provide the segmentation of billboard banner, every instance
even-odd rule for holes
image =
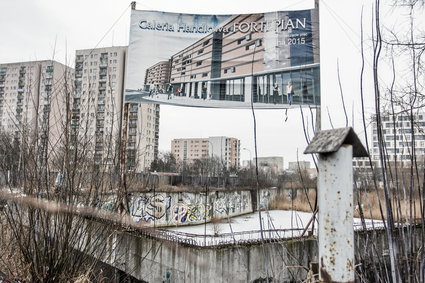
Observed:
[[[318,10],[310,10],[284,11],[254,14],[224,15],[201,15],[132,10],[126,81],[125,101],[131,103],[152,103],[199,107],[220,108],[250,108],[251,104],[256,108],[271,109],[302,105],[320,105],[319,47]]]

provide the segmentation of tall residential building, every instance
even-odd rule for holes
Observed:
[[[124,97],[124,85],[127,50],[126,46],[76,50],[75,88],[73,124],[80,140],[83,139],[92,150],[95,163],[110,167],[116,165],[124,159],[119,159],[119,146],[125,146],[126,150],[125,160],[127,169],[141,171],[148,167],[155,157],[158,151],[159,111],[159,106],[153,105],[125,104]],[[120,144],[125,141],[125,145]]]
[[[72,93],[73,69],[56,61],[50,60],[43,61],[36,61],[0,64],[0,129],[2,132],[11,133],[18,139],[24,134],[24,130],[33,137],[36,137],[37,148],[41,154],[45,148],[49,154],[56,146],[60,146],[58,142],[63,135],[63,131],[66,121],[66,108]]]
[[[381,114],[381,129],[378,129],[376,117],[373,117],[372,126],[372,146],[371,151],[372,161],[375,165],[379,165],[380,161],[379,152],[378,131],[381,130],[387,156],[389,162],[399,162],[400,166],[407,165],[411,162],[412,153],[416,155],[416,160],[420,163],[424,163],[425,153],[425,135],[423,128],[425,125],[425,113],[417,113],[413,118],[413,124],[412,126],[410,114],[406,113],[405,113],[395,115],[395,121],[392,114]],[[364,161],[364,165],[368,165],[369,161]],[[414,145],[413,142],[412,133],[414,133]]]
[[[230,167],[239,168],[240,164],[240,142],[238,139],[221,136],[216,137],[202,138],[173,139],[171,142],[171,152],[175,157],[177,161],[190,163],[197,159],[201,159],[211,157],[218,158],[228,170]]]

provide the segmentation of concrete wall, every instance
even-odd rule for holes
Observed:
[[[252,206],[251,191],[235,191],[233,192],[209,192],[208,194],[202,193],[177,192],[173,193],[168,192],[150,193],[141,193],[132,195],[131,199],[130,212],[132,219],[136,222],[141,222],[149,225],[162,226],[167,226],[197,224],[203,223],[209,221],[213,218],[222,218],[249,213],[253,211]]]
[[[176,242],[162,241],[126,233],[114,233],[115,252],[108,263],[134,277],[147,282],[232,282],[252,282],[267,278],[276,280],[271,282],[299,282],[307,278],[307,271],[300,266],[308,266],[309,262],[314,261],[318,243],[313,239],[300,241],[294,240],[271,243],[203,248],[183,245]]]
[[[269,278],[270,282],[302,282],[308,277],[307,270],[311,263],[317,263],[317,238],[305,238],[293,240],[283,240],[276,242],[271,242],[231,245],[212,247],[202,247],[183,244],[176,241],[166,241],[144,236],[137,232],[128,233],[115,230],[110,226],[98,223],[91,226],[93,234],[99,231],[111,234],[110,240],[104,243],[107,256],[100,257],[102,261],[140,280],[149,282],[266,282],[264,278]],[[375,281],[377,271],[369,265],[374,260],[380,259],[379,271],[383,276],[389,267],[388,258],[388,244],[385,230],[355,232],[355,242],[356,264],[362,263],[362,275]],[[423,244],[418,240],[416,244],[418,248]]]
[[[163,192],[133,193],[130,198],[130,215],[135,222],[145,224],[146,226],[157,227],[189,225],[201,224],[212,220],[210,219],[221,219],[250,213],[254,210],[270,209],[270,203],[277,198],[283,199],[282,197],[288,201],[295,200],[298,196],[302,196],[306,193],[301,189],[279,188],[273,187],[258,190],[258,192],[249,190],[231,191],[209,191],[206,198],[205,192]],[[110,211],[114,209],[116,201],[115,196],[112,195],[103,197],[101,209]],[[307,189],[310,191],[315,191],[315,189]]]

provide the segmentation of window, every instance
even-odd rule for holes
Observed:
[[[198,53],[198,55],[203,53],[204,51],[205,50],[202,49],[198,50],[197,55]]]
[[[198,61],[196,64],[196,66],[198,66],[202,65],[202,61]]]
[[[234,73],[236,69],[235,67],[231,67],[226,69],[225,68],[224,73]]]

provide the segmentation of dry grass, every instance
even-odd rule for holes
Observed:
[[[29,279],[28,266],[25,266],[21,260],[21,255],[17,247],[18,243],[15,241],[8,223],[7,222],[2,211],[0,209],[0,232],[1,230],[0,239],[0,270],[7,275],[9,280],[22,280],[24,281]]]
[[[363,216],[368,219],[377,219],[381,220],[387,217],[384,193],[382,189],[376,191],[358,192],[354,193],[354,217],[360,217],[360,207],[362,208]],[[278,196],[270,202],[270,209],[291,210],[295,210],[307,212],[311,212],[314,207],[316,192],[315,190],[310,189],[307,194],[301,189],[299,189],[296,197],[292,199],[287,196],[282,194]],[[394,220],[399,222],[404,221],[407,219],[421,219],[420,198],[417,194],[412,199],[411,203],[408,198],[404,199],[399,199],[392,193],[391,198],[392,208]],[[413,210],[409,210],[411,206]]]
[[[387,218],[385,199],[383,190],[381,189],[377,191],[359,192],[357,196],[355,193],[354,202],[355,208],[354,213],[355,217],[360,217],[360,205],[361,207],[365,218],[369,218],[378,219],[382,220]],[[421,218],[420,201],[419,195],[413,196],[411,203],[408,198],[398,198],[395,194],[391,194],[391,203],[393,215],[395,221],[404,221],[407,219],[417,219]],[[410,206],[412,206],[412,210],[410,210]]]
[[[290,198],[286,195],[282,194],[278,195],[275,199],[270,202],[270,209],[285,210],[295,210],[308,212],[312,212],[314,209],[315,200],[316,196],[316,190],[310,189],[307,193],[301,189],[299,189],[295,198]]]

